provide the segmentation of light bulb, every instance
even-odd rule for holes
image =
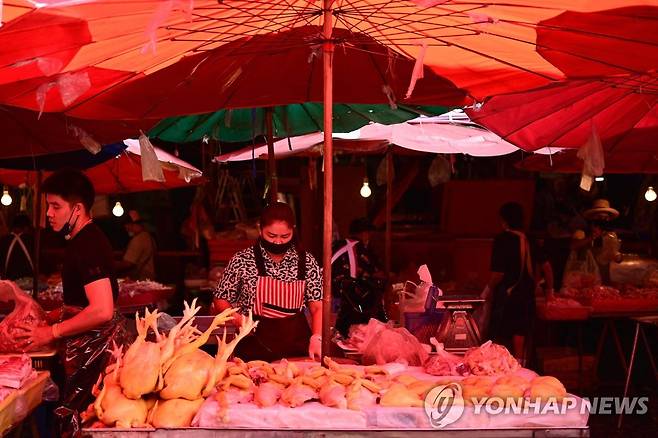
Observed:
[[[124,210],[120,202],[117,201],[115,205],[112,210],[113,215],[117,217],[121,217],[124,213]]]
[[[599,182],[603,182],[605,180],[604,176],[597,176],[596,178],[595,176],[595,181]]]
[[[364,180],[364,181],[363,185],[360,190],[360,195],[365,198],[367,198],[371,196],[372,192],[369,186],[368,179]]]
[[[649,186],[644,195],[644,196],[647,201],[652,202],[656,200],[658,196],[654,190],[652,186]]]
[[[11,205],[13,200],[9,193],[7,189],[5,189],[4,188],[2,197],[0,199],[0,203],[2,203],[2,205],[7,206]]]

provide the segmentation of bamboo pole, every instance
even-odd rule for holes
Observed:
[[[276,170],[276,159],[274,149],[273,122],[273,108],[266,108],[266,131],[268,151],[268,169],[269,183],[268,196],[271,203],[276,202],[277,201],[278,187],[278,178]]]
[[[33,298],[36,300],[38,296],[38,290],[40,266],[41,258],[40,259],[41,235],[41,225],[42,197],[41,188],[43,172],[38,169],[37,174],[35,193],[34,206],[33,212],[35,217],[34,224],[35,225],[34,232],[34,255],[33,278]]]
[[[324,90],[324,205],[323,266],[323,294],[322,354],[323,358],[330,354],[331,338],[330,326],[332,296],[331,289],[332,228],[333,208],[333,145],[332,141],[333,77],[333,59],[334,45],[332,39],[332,29],[333,25],[332,6],[333,0],[323,0],[324,19],[323,28],[323,68]]]
[[[386,191],[386,205],[385,220],[386,224],[385,233],[385,267],[386,277],[390,279],[392,252],[392,215],[393,193],[392,187],[393,179],[393,156],[390,150],[386,154],[386,176],[387,180]]]

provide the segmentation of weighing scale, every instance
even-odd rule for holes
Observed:
[[[446,351],[458,353],[464,353],[470,348],[479,346],[481,342],[480,334],[478,326],[472,315],[476,308],[483,304],[485,300],[481,298],[470,295],[457,295],[453,296],[442,296],[436,297],[435,305],[434,309],[441,309],[445,312],[436,334],[436,339],[443,344]]]

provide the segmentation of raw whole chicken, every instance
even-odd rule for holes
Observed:
[[[372,391],[363,386],[363,379],[358,379],[347,388],[346,393],[347,408],[351,410],[361,411],[377,404],[378,393]]]
[[[149,328],[153,328],[157,336],[157,321],[159,314],[156,309],[152,314],[147,308],[144,318],[140,318],[138,314],[136,316],[136,324],[138,335],[135,341],[130,345],[123,359],[123,365],[120,372],[119,381],[124,394],[129,398],[133,399],[137,399],[144,395],[155,391],[162,379],[161,368],[161,353],[159,343],[145,341]]]
[[[158,428],[174,428],[189,427],[194,417],[204,401],[203,397],[193,401],[182,399],[159,400],[153,408],[151,422],[152,426]]]
[[[281,396],[283,389],[281,385],[274,383],[270,382],[266,382],[259,385],[256,389],[254,393],[254,401],[258,406],[263,407],[267,407],[275,405],[279,400]]]
[[[146,424],[148,409],[146,401],[140,398],[136,399],[130,399],[125,396],[119,383],[119,371],[122,365],[121,361],[122,349],[115,346],[112,353],[116,360],[116,363],[107,368],[113,372],[106,372],[106,376],[103,380],[103,387],[98,394],[93,406],[97,418],[106,426],[125,428],[136,427],[144,427]]]
[[[319,398],[321,403],[329,407],[335,407],[341,409],[346,409],[347,407],[346,390],[344,386],[336,382],[331,378],[319,389]]]
[[[380,405],[383,406],[408,407],[423,407],[423,402],[420,397],[411,391],[405,386],[401,384],[395,384],[390,387],[380,400]]]
[[[172,365],[164,376],[164,386],[159,394],[162,399],[184,398],[190,400],[195,400],[199,398],[209,379],[209,373],[213,371],[214,358],[202,350],[196,350],[178,358]]]
[[[281,398],[281,402],[284,406],[291,407],[297,407],[303,405],[307,401],[317,398],[317,392],[311,387],[302,383],[301,380],[295,382],[283,391]]]

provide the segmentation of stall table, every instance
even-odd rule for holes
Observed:
[[[14,391],[0,403],[0,435],[5,436],[8,434],[26,418],[30,415],[35,408],[42,402],[42,396],[46,381],[50,374],[48,371],[40,371],[35,378],[29,381],[21,388]]]

